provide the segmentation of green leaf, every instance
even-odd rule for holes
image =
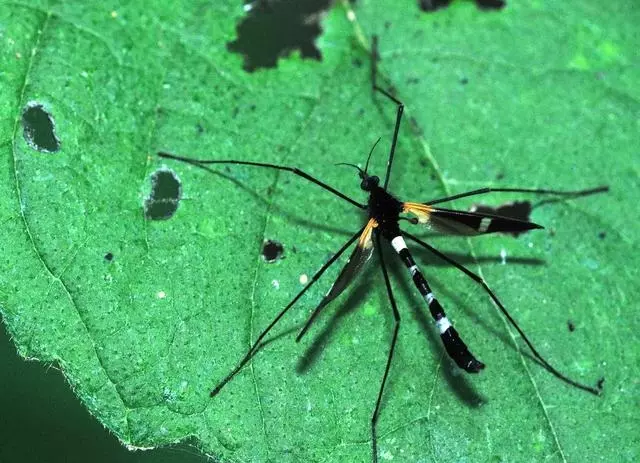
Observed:
[[[0,211],[1,232],[0,311],[22,355],[59,365],[84,405],[128,447],[154,447],[194,437],[204,452],[226,461],[369,461],[370,421],[387,355],[394,320],[375,258],[359,282],[326,311],[299,345],[292,340],[339,270],[338,265],[313,287],[276,329],[271,343],[213,400],[208,391],[229,372],[266,325],[303,286],[299,277],[312,275],[366,219],[345,202],[290,174],[234,165],[214,176],[188,165],[157,159],[157,149],[197,158],[257,160],[296,166],[364,202],[354,170],[333,165],[338,162],[362,163],[376,138],[384,137],[372,160],[372,170],[383,174],[395,116],[394,104],[371,95],[367,50],[370,35],[380,34],[381,71],[407,105],[390,186],[399,197],[419,201],[489,185],[577,189],[610,184],[609,194],[552,203],[536,198],[531,219],[547,228],[518,237],[433,238],[430,242],[483,276],[549,361],[574,379],[591,385],[604,376],[605,394],[598,399],[565,385],[538,365],[480,288],[458,272],[417,249],[415,254],[460,334],[488,368],[477,376],[463,375],[447,360],[424,307],[399,263],[391,264],[402,321],[399,341],[378,424],[380,460],[414,461],[637,461],[638,320],[633,311],[638,292],[637,229],[639,99],[636,33],[639,11],[629,2],[534,2],[529,6],[510,2],[502,12],[482,12],[467,1],[429,15],[419,12],[414,1],[358,1],[355,12],[339,4],[322,20],[321,63],[292,56],[280,60],[276,69],[245,73],[241,57],[226,50],[244,13],[239,2],[152,6],[133,3],[113,9],[75,3],[2,3],[0,33],[7,52],[1,55],[0,138],[5,156]],[[166,220],[145,220],[144,204],[151,191],[151,177],[158,168],[173,171],[181,183],[182,198],[174,215]],[[23,138],[22,113],[28,104],[40,104],[53,118],[60,151],[39,152]],[[262,241],[273,238],[285,246],[285,258],[269,265],[261,257]],[[522,196],[498,194],[474,199],[495,206]]]

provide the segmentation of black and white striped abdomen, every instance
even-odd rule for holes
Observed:
[[[414,284],[427,303],[431,315],[435,322],[448,355],[452,358],[459,367],[464,369],[469,372],[477,372],[484,367],[484,364],[476,359],[470,352],[465,344],[446,316],[443,308],[432,291],[425,278],[413,258],[402,236],[398,235],[391,240],[391,244],[402,260],[405,265],[408,269]]]

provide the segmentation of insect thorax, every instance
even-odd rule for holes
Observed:
[[[369,197],[368,206],[369,215],[378,222],[379,229],[386,238],[393,238],[399,234],[399,228],[398,224],[399,216],[403,208],[403,203],[390,194],[381,187],[375,187],[371,192]]]

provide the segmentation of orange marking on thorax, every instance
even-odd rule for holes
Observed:
[[[362,248],[369,248],[372,244],[371,236],[374,228],[378,227],[378,223],[375,219],[371,218],[367,223],[363,232],[360,236],[358,243],[358,246]]]

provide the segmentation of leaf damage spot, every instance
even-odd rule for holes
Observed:
[[[576,328],[574,322],[572,320],[568,320],[567,323],[568,330],[571,332],[574,332]]]
[[[152,220],[165,220],[171,218],[177,210],[182,193],[182,188],[181,183],[176,174],[171,170],[163,168],[154,172],[151,177],[151,183],[152,187],[150,195],[145,199],[144,204],[145,218]]]
[[[418,0],[419,8],[423,11],[428,12],[435,11],[441,8],[448,7],[452,0]],[[494,9],[503,9],[506,5],[506,0],[475,0],[476,5],[481,9],[487,10]]]
[[[284,251],[282,244],[277,241],[273,240],[268,240],[263,244],[262,255],[263,259],[268,263],[272,263],[281,258]]]
[[[109,262],[111,262],[112,261],[114,257],[113,253],[109,252],[108,252],[104,255],[104,259]]]
[[[302,58],[321,61],[322,57],[320,51],[315,44],[315,39],[321,34],[320,20],[323,14],[331,5],[331,0],[303,0],[295,1],[273,0],[257,0],[243,5],[247,16],[236,26],[237,38],[233,41],[227,43],[227,49],[232,52],[242,54],[244,58],[243,68],[248,72],[252,72],[260,68],[275,68],[279,58],[288,57],[293,51],[298,50]]]
[[[506,203],[497,207],[480,204],[471,205],[470,212],[495,215],[529,222],[532,209],[532,205],[530,201],[515,201]],[[517,238],[521,234],[527,231],[518,231],[516,232],[507,233]]]
[[[54,119],[41,103],[35,102],[29,102],[25,107],[22,114],[23,135],[25,140],[30,147],[40,152],[51,153],[57,152],[60,148],[60,142],[55,133],[55,126]]]

